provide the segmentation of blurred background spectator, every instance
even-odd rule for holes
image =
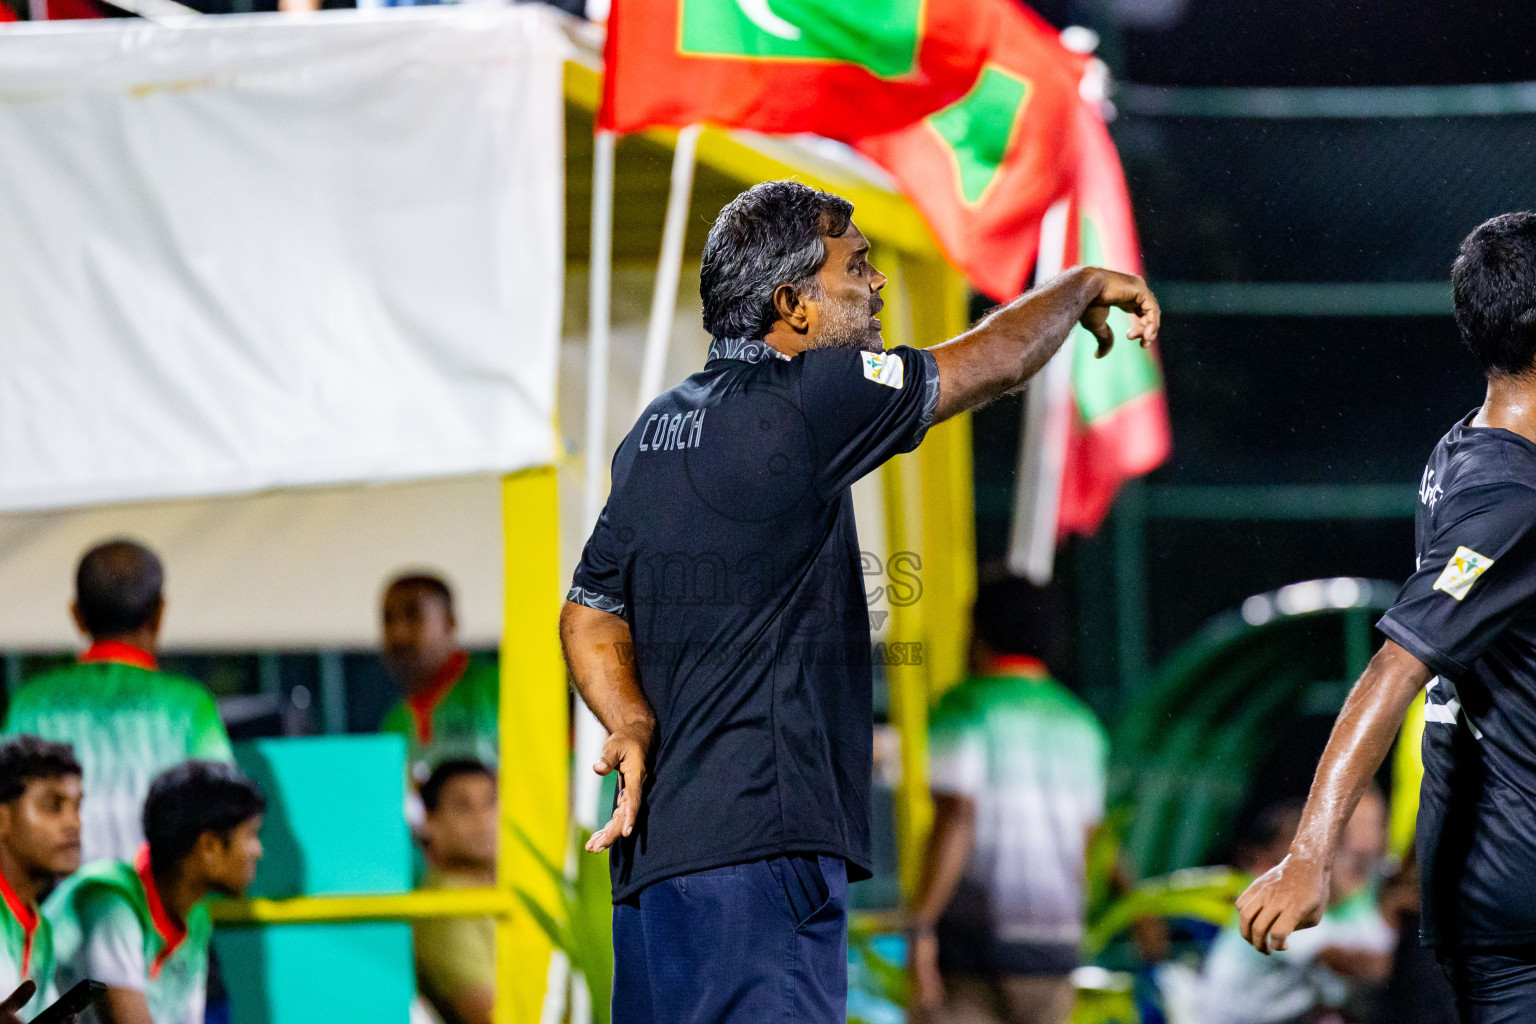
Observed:
[[[439,764],[419,790],[426,815],[420,832],[428,869],[419,887],[425,890],[491,887],[495,882],[498,806],[495,775],[483,762],[459,758]],[[489,916],[473,918],[434,918],[413,923],[419,989],[448,1024],[490,1024],[495,990],[494,920]]]
[[[103,1013],[87,1009],[79,1024],[201,1024],[203,1019],[212,927],[205,901],[212,894],[240,898],[253,880],[262,849],[258,835],[266,805],[261,791],[227,764],[195,760],[168,769],[153,780],[143,811],[143,830],[148,840],[133,861],[111,860],[92,863],[63,883],[47,900],[45,910],[55,932],[58,990],[65,991],[87,977],[107,984]]]
[[[39,990],[22,1015],[29,1019],[54,999],[53,973],[54,955],[52,930],[38,908],[39,901],[59,880],[80,868],[81,802],[81,769],[68,746],[21,735],[0,743],[0,901],[5,905],[0,927],[0,989],[9,994],[25,979],[34,980]]]
[[[999,1021],[1022,1024],[1066,1022],[1074,1004],[1071,972],[1078,966],[1084,927],[1085,848],[1104,811],[1107,738],[1098,720],[1082,701],[1051,677],[1047,659],[1053,660],[1066,628],[1055,595],[1014,577],[1001,577],[979,587],[973,619],[972,676],[944,695],[930,718],[930,782],[935,803],[935,821],[913,919],[913,972],[918,1002],[936,1023]]]
[[[28,681],[11,698],[3,730],[9,734],[25,733],[71,745],[84,770],[83,787],[89,798],[82,807],[82,847],[85,860],[133,858],[143,838],[141,813],[151,780],[164,769],[189,759],[231,761],[230,742],[209,692],[194,681],[160,672],[156,656],[165,603],[163,595],[164,573],[157,555],[135,541],[119,539],[93,546],[78,563],[71,614],[92,643],[76,662]]]
[[[475,661],[459,645],[452,592],[445,581],[435,575],[414,574],[397,577],[386,589],[382,607],[384,660],[404,697],[386,716],[380,729],[402,735],[408,744],[407,764],[415,784],[423,783],[437,763],[453,758],[471,758],[493,766],[497,760],[499,690],[496,666]]]
[[[1368,792],[1349,821],[1332,873],[1329,905],[1319,926],[1294,933],[1286,949],[1265,957],[1243,940],[1234,923],[1222,931],[1205,964],[1205,1024],[1286,1024],[1327,1020],[1360,1022],[1379,1019],[1375,1006],[1391,968],[1399,934],[1379,909],[1381,866],[1386,844],[1386,804],[1378,790]],[[1243,852],[1243,867],[1257,875],[1275,866],[1286,854],[1300,819],[1299,805],[1288,802],[1261,814],[1262,829],[1255,843]]]

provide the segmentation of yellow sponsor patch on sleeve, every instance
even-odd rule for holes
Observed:
[[[1494,560],[1478,553],[1464,546],[1459,546],[1434,584],[1433,589],[1442,591],[1459,601],[1464,598],[1477,578],[1494,564]]]
[[[900,391],[904,385],[904,363],[898,354],[861,352],[863,373],[870,380]]]

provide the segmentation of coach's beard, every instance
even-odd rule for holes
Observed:
[[[884,351],[880,322],[875,318],[885,303],[877,297],[873,305],[862,302],[826,306],[817,340],[807,346],[811,349],[827,349],[852,348],[875,353]]]

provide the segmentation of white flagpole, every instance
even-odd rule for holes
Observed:
[[[1070,422],[1072,339],[1068,340],[1027,386],[1007,564],[1010,571],[1042,586],[1052,581],[1061,490]],[[1064,198],[1052,205],[1042,219],[1036,283],[1043,283],[1064,270],[1070,224],[1070,199]]]
[[[589,531],[596,524],[606,499],[605,470],[608,457],[606,431],[609,388],[612,233],[616,133],[600,129],[594,134],[589,256],[589,322],[584,452],[583,523]],[[597,827],[602,779],[593,772],[591,766],[599,757],[608,733],[582,701],[575,704],[575,746],[573,794],[573,817],[578,826],[591,831]],[[563,991],[566,976],[571,980],[570,1020],[583,1024],[591,1020],[591,1010],[583,982],[560,957],[562,966],[551,965],[550,994],[558,987]],[[553,1018],[565,1009],[564,1000],[547,999],[540,1024],[553,1024]],[[574,869],[573,859],[567,863],[568,872]],[[570,856],[580,855],[574,848]]]
[[[589,332],[584,453],[583,523],[589,531],[596,523],[606,499],[605,473],[607,458],[606,428],[609,387],[612,230],[614,191],[615,132],[600,129],[594,136],[589,265]],[[585,829],[595,829],[599,812],[597,805],[602,781],[590,768],[600,755],[607,733],[584,704],[578,701],[576,714],[574,808],[574,820]]]
[[[637,416],[662,389],[677,301],[677,295],[696,160],[697,142],[702,129],[701,125],[688,125],[678,132],[672,163],[669,194],[655,279],[637,402]]]

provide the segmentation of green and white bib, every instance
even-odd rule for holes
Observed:
[[[50,926],[37,907],[23,902],[4,876],[0,874],[0,901],[5,905],[0,914],[0,998],[14,990],[26,978],[37,983],[38,991],[20,1013],[23,1020],[29,1020],[56,999],[53,987],[53,940]]]
[[[498,760],[499,676],[496,666],[472,660],[462,652],[446,663],[436,678],[418,694],[396,705],[383,720],[380,731],[401,735],[407,741],[407,763],[413,778],[419,785],[436,766],[447,759],[472,758],[494,768]]]
[[[144,993],[154,1024],[203,1024],[212,924],[204,901],[195,905],[182,925],[172,920],[161,902],[144,849],[134,865],[118,861],[99,861],[85,866],[50,895],[43,909],[53,928],[57,986],[64,992],[84,978],[94,978],[111,987],[132,989]],[[78,1024],[99,1024],[89,1010]]]
[[[1057,945],[1078,943],[1082,937],[1086,836],[1104,815],[1108,737],[1087,705],[1047,675],[1044,665],[1030,659],[1007,659],[1001,674],[970,678],[944,695],[932,713],[930,727],[930,783],[934,792],[970,797],[976,804],[976,840],[964,878],[986,895],[987,920],[973,923],[1000,942]]]
[[[50,672],[25,683],[12,697],[4,725],[4,734],[33,734],[52,741],[70,743],[83,769],[82,854],[87,861],[102,859],[132,860],[142,840],[142,805],[151,781],[162,770],[189,759],[232,761],[231,746],[210,693],[193,680],[158,672],[150,655],[122,644],[97,644],[81,658],[80,663]]]

